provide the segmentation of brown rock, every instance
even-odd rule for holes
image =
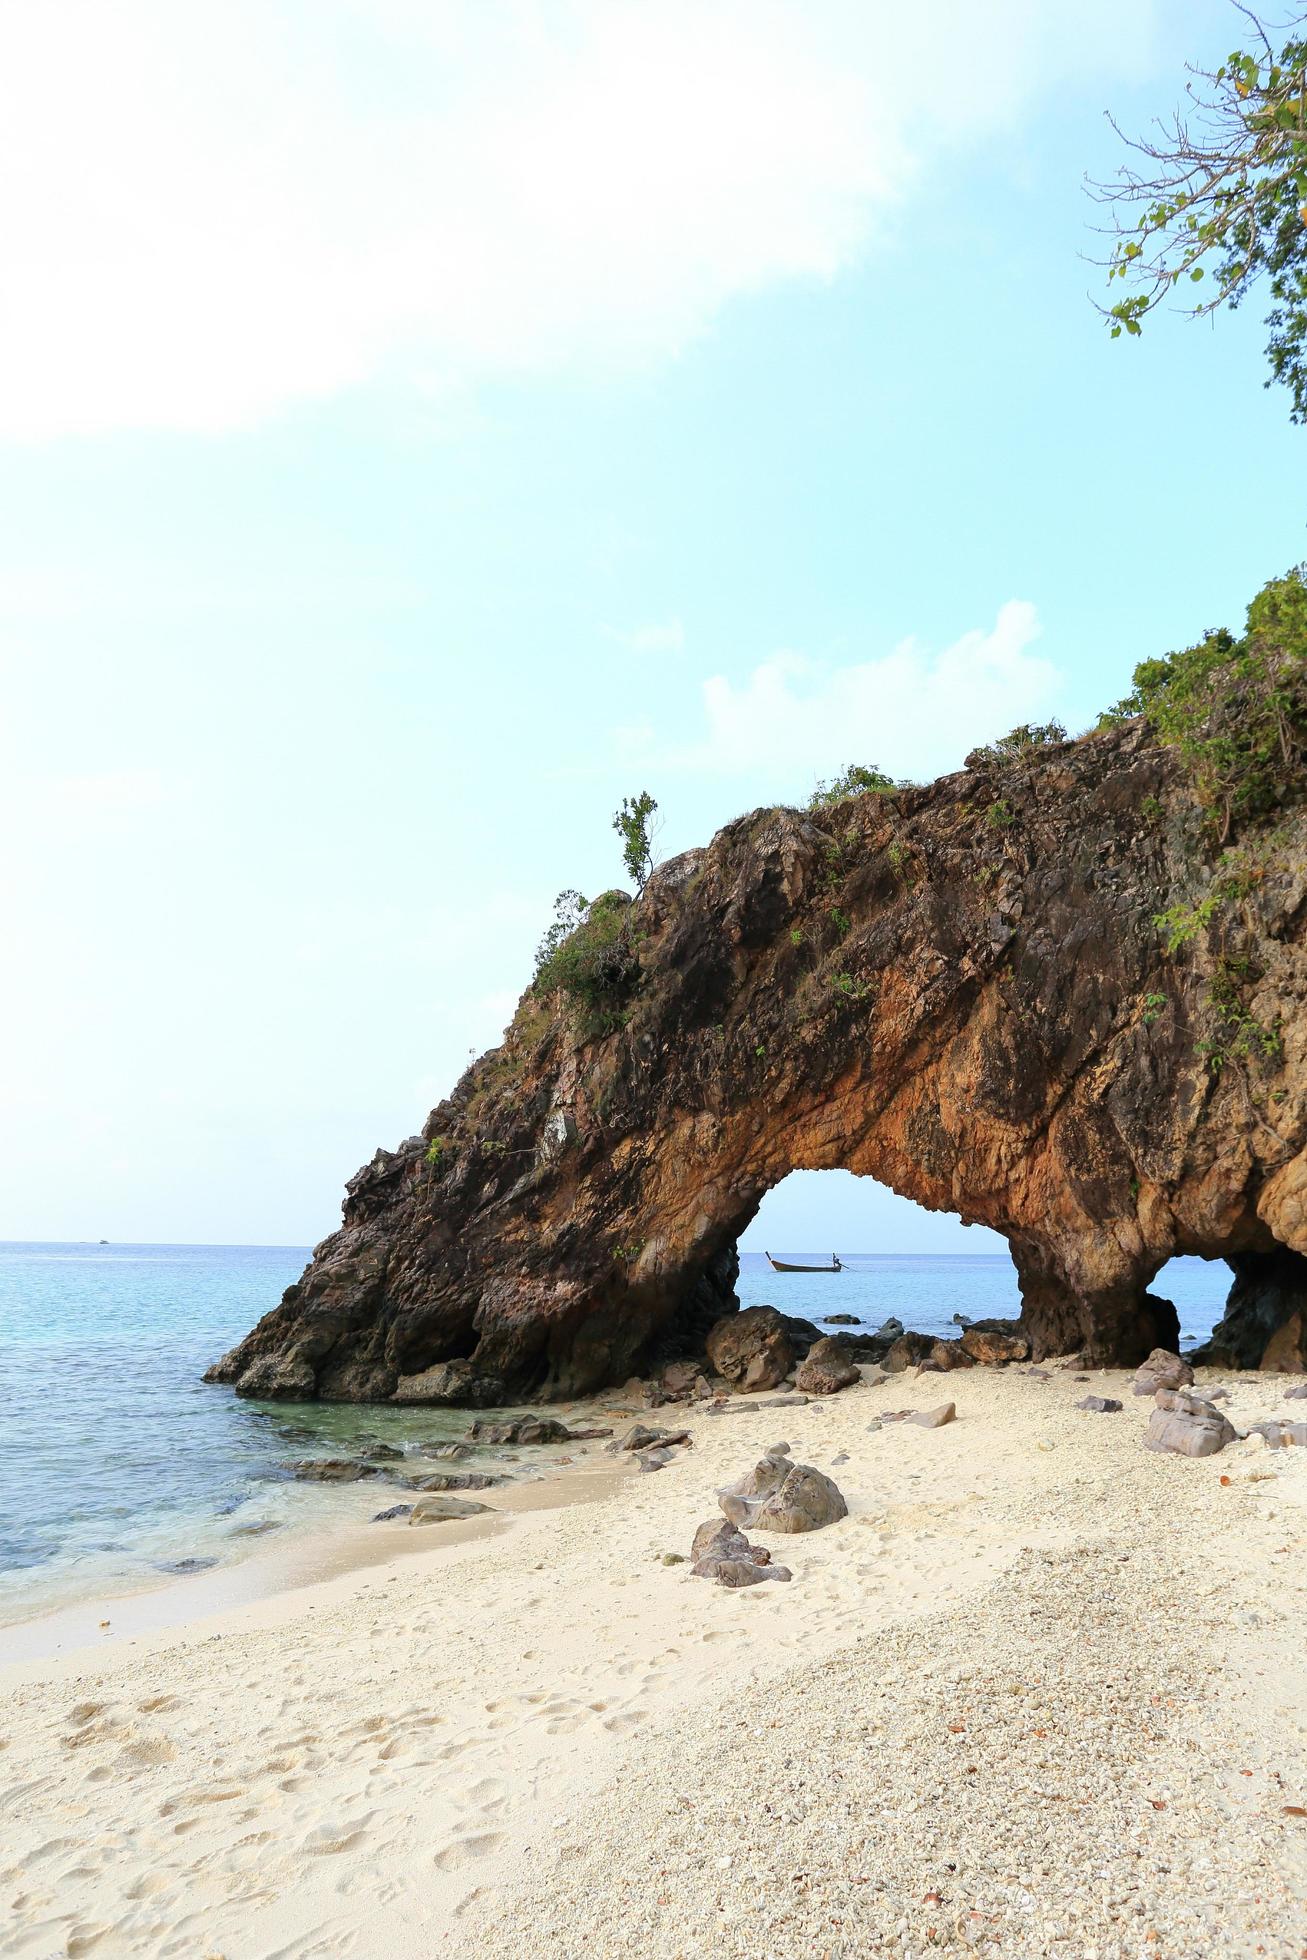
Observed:
[[[933,1344],[927,1358],[938,1371],[946,1372],[961,1368],[968,1368],[977,1365],[974,1357],[968,1353],[960,1340],[937,1339]]]
[[[440,1493],[423,1495],[415,1503],[409,1518],[410,1527],[430,1523],[461,1520],[485,1513],[492,1513],[493,1508],[480,1501]]]
[[[963,1351],[981,1365],[1004,1365],[1028,1360],[1031,1352],[1029,1339],[1022,1334],[992,1330],[976,1324],[964,1330],[960,1342]]]
[[[793,1370],[797,1356],[781,1315],[773,1307],[759,1305],[719,1320],[708,1333],[706,1344],[708,1357],[717,1375],[751,1393],[778,1387]]]
[[[438,1460],[461,1460],[467,1458],[472,1452],[466,1443],[454,1441],[445,1442],[426,1442],[418,1445],[418,1454],[428,1458]]]
[[[354,1460],[334,1459],[307,1459],[286,1466],[297,1480],[343,1483],[376,1476],[380,1473],[374,1466]]]
[[[753,1506],[748,1522],[757,1530],[787,1533],[802,1533],[822,1528],[847,1516],[847,1506],[841,1492],[831,1479],[810,1466],[794,1465],[776,1491]]]
[[[949,1402],[929,1410],[912,1412],[908,1418],[912,1423],[925,1428],[938,1428],[955,1420],[956,1414],[955,1403]]]
[[[809,1394],[828,1395],[857,1383],[861,1378],[860,1370],[841,1341],[836,1338],[823,1338],[814,1345],[796,1371],[795,1384],[798,1389]]]
[[[1132,1391],[1136,1396],[1153,1395],[1160,1389],[1175,1390],[1191,1386],[1194,1380],[1193,1368],[1178,1355],[1162,1348],[1154,1348],[1136,1372]]]
[[[557,1419],[524,1416],[505,1420],[474,1419],[467,1432],[468,1440],[487,1445],[515,1445],[563,1443],[578,1440],[577,1435]]]
[[[1145,1446],[1154,1451],[1176,1453],[1191,1457],[1204,1457],[1217,1453],[1236,1438],[1236,1432],[1221,1412],[1210,1403],[1183,1390],[1162,1387],[1155,1393],[1155,1404],[1144,1439]]]
[[[480,1472],[435,1472],[426,1476],[407,1480],[410,1488],[425,1491],[453,1491],[487,1489],[507,1481],[502,1477]]]
[[[928,1359],[935,1342],[929,1337],[909,1330],[896,1339],[885,1353],[881,1364],[888,1373],[897,1373]]]
[[[1301,1373],[1307,1370],[1307,1318],[1302,1311],[1295,1311],[1270,1338],[1260,1360],[1260,1369],[1266,1372]]]

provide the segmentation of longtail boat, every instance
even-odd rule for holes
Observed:
[[[832,1255],[830,1265],[812,1265],[784,1262],[774,1258],[766,1251],[766,1256],[773,1270],[780,1272],[838,1273],[843,1270],[841,1263],[837,1255]]]

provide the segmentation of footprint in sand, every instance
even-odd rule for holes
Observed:
[[[485,1832],[453,1840],[434,1856],[433,1862],[438,1869],[448,1872],[459,1870],[492,1854],[504,1842],[503,1833]]]
[[[367,1824],[375,1813],[369,1812],[365,1817],[352,1824],[338,1824],[324,1823],[311,1829],[300,1842],[300,1849],[306,1853],[319,1856],[334,1855],[349,1849],[362,1839]]]

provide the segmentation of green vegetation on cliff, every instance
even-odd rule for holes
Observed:
[[[1261,818],[1302,795],[1304,755],[1307,751],[1307,586],[1302,566],[1265,586],[1249,607],[1245,632],[1237,638],[1225,628],[1207,632],[1199,643],[1176,653],[1142,662],[1135,670],[1133,690],[1101,718],[1103,726],[1137,714],[1144,715],[1162,743],[1177,751],[1223,842],[1240,822]]]

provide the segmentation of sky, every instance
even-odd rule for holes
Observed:
[[[624,793],[652,791],[670,856],[759,802],[795,801],[851,760],[928,778],[1020,720],[1058,715],[1075,731],[1125,690],[1135,662],[1233,622],[1262,582],[1305,556],[1302,435],[1264,379],[1258,308],[1208,327],[1165,318],[1136,342],[1110,342],[1091,300],[1104,292],[1084,174],[1109,175],[1121,157],[1103,110],[1135,128],[1175,104],[1186,58],[1221,60],[1239,31],[1227,0],[925,1],[910,10],[878,0],[267,0],[54,0],[0,18],[0,545],[4,1120],[0,1128],[0,1238],[313,1243],[335,1227],[344,1180],[379,1146],[407,1136],[510,1017],[558,889],[603,890],[621,877],[611,815]],[[977,1251],[991,1241],[835,1173],[788,1181],[746,1240],[790,1248]]]

